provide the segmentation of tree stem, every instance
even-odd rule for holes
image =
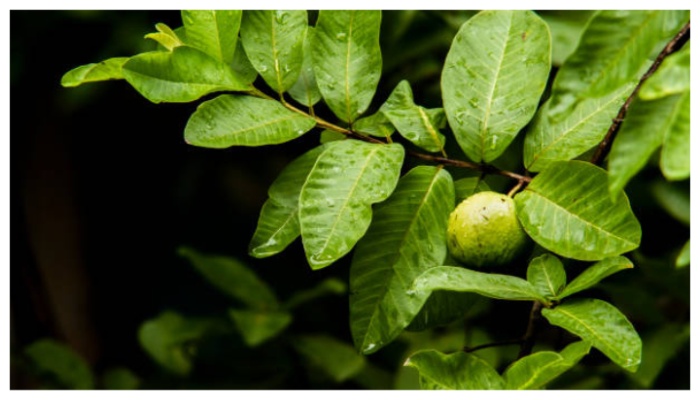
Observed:
[[[497,342],[494,342],[472,347],[464,347],[463,350],[464,352],[468,353],[487,348],[501,346],[520,344],[522,343],[522,339],[513,339],[509,340]]]
[[[521,347],[517,358],[519,359],[528,355],[531,353],[534,346],[535,338],[537,331],[538,325],[541,318],[541,313],[542,305],[539,301],[534,301],[532,306],[526,331],[521,340]]]

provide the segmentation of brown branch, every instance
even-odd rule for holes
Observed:
[[[534,346],[535,338],[541,315],[542,304],[538,301],[534,301],[532,306],[526,331],[521,340],[522,341],[520,350],[517,358],[519,359],[530,354]]]
[[[468,353],[487,348],[501,346],[520,344],[522,343],[522,339],[512,339],[510,340],[490,343],[484,344],[478,346],[470,347],[464,347],[462,351]]]
[[[638,92],[643,83],[656,71],[665,58],[677,51],[689,40],[690,34],[690,22],[688,22],[668,43],[658,55],[653,63],[642,77],[617,114],[604,138],[599,144],[591,160],[592,164],[600,165],[607,156],[610,150],[611,145],[615,138],[625,117],[631,102]]]

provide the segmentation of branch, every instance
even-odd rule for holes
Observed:
[[[534,301],[531,310],[530,314],[527,328],[525,333],[521,340],[522,341],[520,350],[517,358],[519,359],[528,355],[531,353],[534,346],[534,341],[537,330],[538,325],[541,318],[541,313],[542,305],[539,301]]]
[[[501,346],[520,344],[522,343],[522,339],[511,339],[511,340],[489,343],[477,346],[471,347],[464,347],[463,350],[464,352],[468,353],[487,348]]]
[[[625,117],[631,102],[638,92],[643,83],[656,71],[665,58],[677,51],[689,40],[690,34],[690,22],[688,22],[669,42],[659,54],[651,66],[642,77],[630,95],[623,104],[604,138],[600,143],[590,162],[599,166],[609,153],[611,145],[615,138]]]

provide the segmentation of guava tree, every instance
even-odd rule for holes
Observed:
[[[319,135],[318,145],[297,156],[271,185],[250,243],[251,257],[273,257],[300,237],[310,269],[330,268],[342,257],[352,256],[349,283],[350,328],[356,350],[365,355],[380,351],[407,330],[420,331],[462,320],[478,298],[532,303],[527,330],[507,342],[520,348],[505,370],[499,371],[476,352],[499,342],[448,353],[428,348],[408,355],[404,364],[417,370],[424,389],[540,389],[574,366],[594,348],[624,370],[634,373],[643,361],[643,343],[631,321],[613,304],[585,293],[610,275],[634,268],[628,254],[639,247],[643,232],[625,192],[626,184],[649,163],[669,182],[690,179],[689,11],[602,11],[593,13],[573,38],[570,52],[553,46],[551,24],[533,11],[481,11],[459,26],[440,71],[441,107],[427,108],[414,95],[411,80],[401,79],[387,98],[377,99],[375,93],[383,73],[382,22],[382,11],[320,11],[311,21],[307,11],[182,11],[183,26],[173,29],[162,23],[146,37],[158,43],[156,51],[81,66],[65,74],[61,82],[65,87],[121,78],[151,102],[199,102],[183,130],[188,145],[210,148],[277,145],[307,135]],[[243,313],[232,316],[242,328],[262,319],[269,322],[260,342],[281,331],[288,322],[277,306],[265,306],[267,292],[216,279],[216,267],[211,281],[256,306],[255,316]],[[544,321],[568,336],[557,344],[537,337]],[[680,268],[689,265],[689,241],[676,260]],[[196,266],[201,258],[188,252]]]

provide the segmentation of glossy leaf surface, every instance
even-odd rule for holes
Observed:
[[[504,389],[505,383],[502,377],[498,375],[494,368],[483,360],[471,354],[460,352],[446,355],[434,350],[426,350],[413,354],[403,365],[416,368],[419,372],[421,389],[440,390],[471,390]]]

